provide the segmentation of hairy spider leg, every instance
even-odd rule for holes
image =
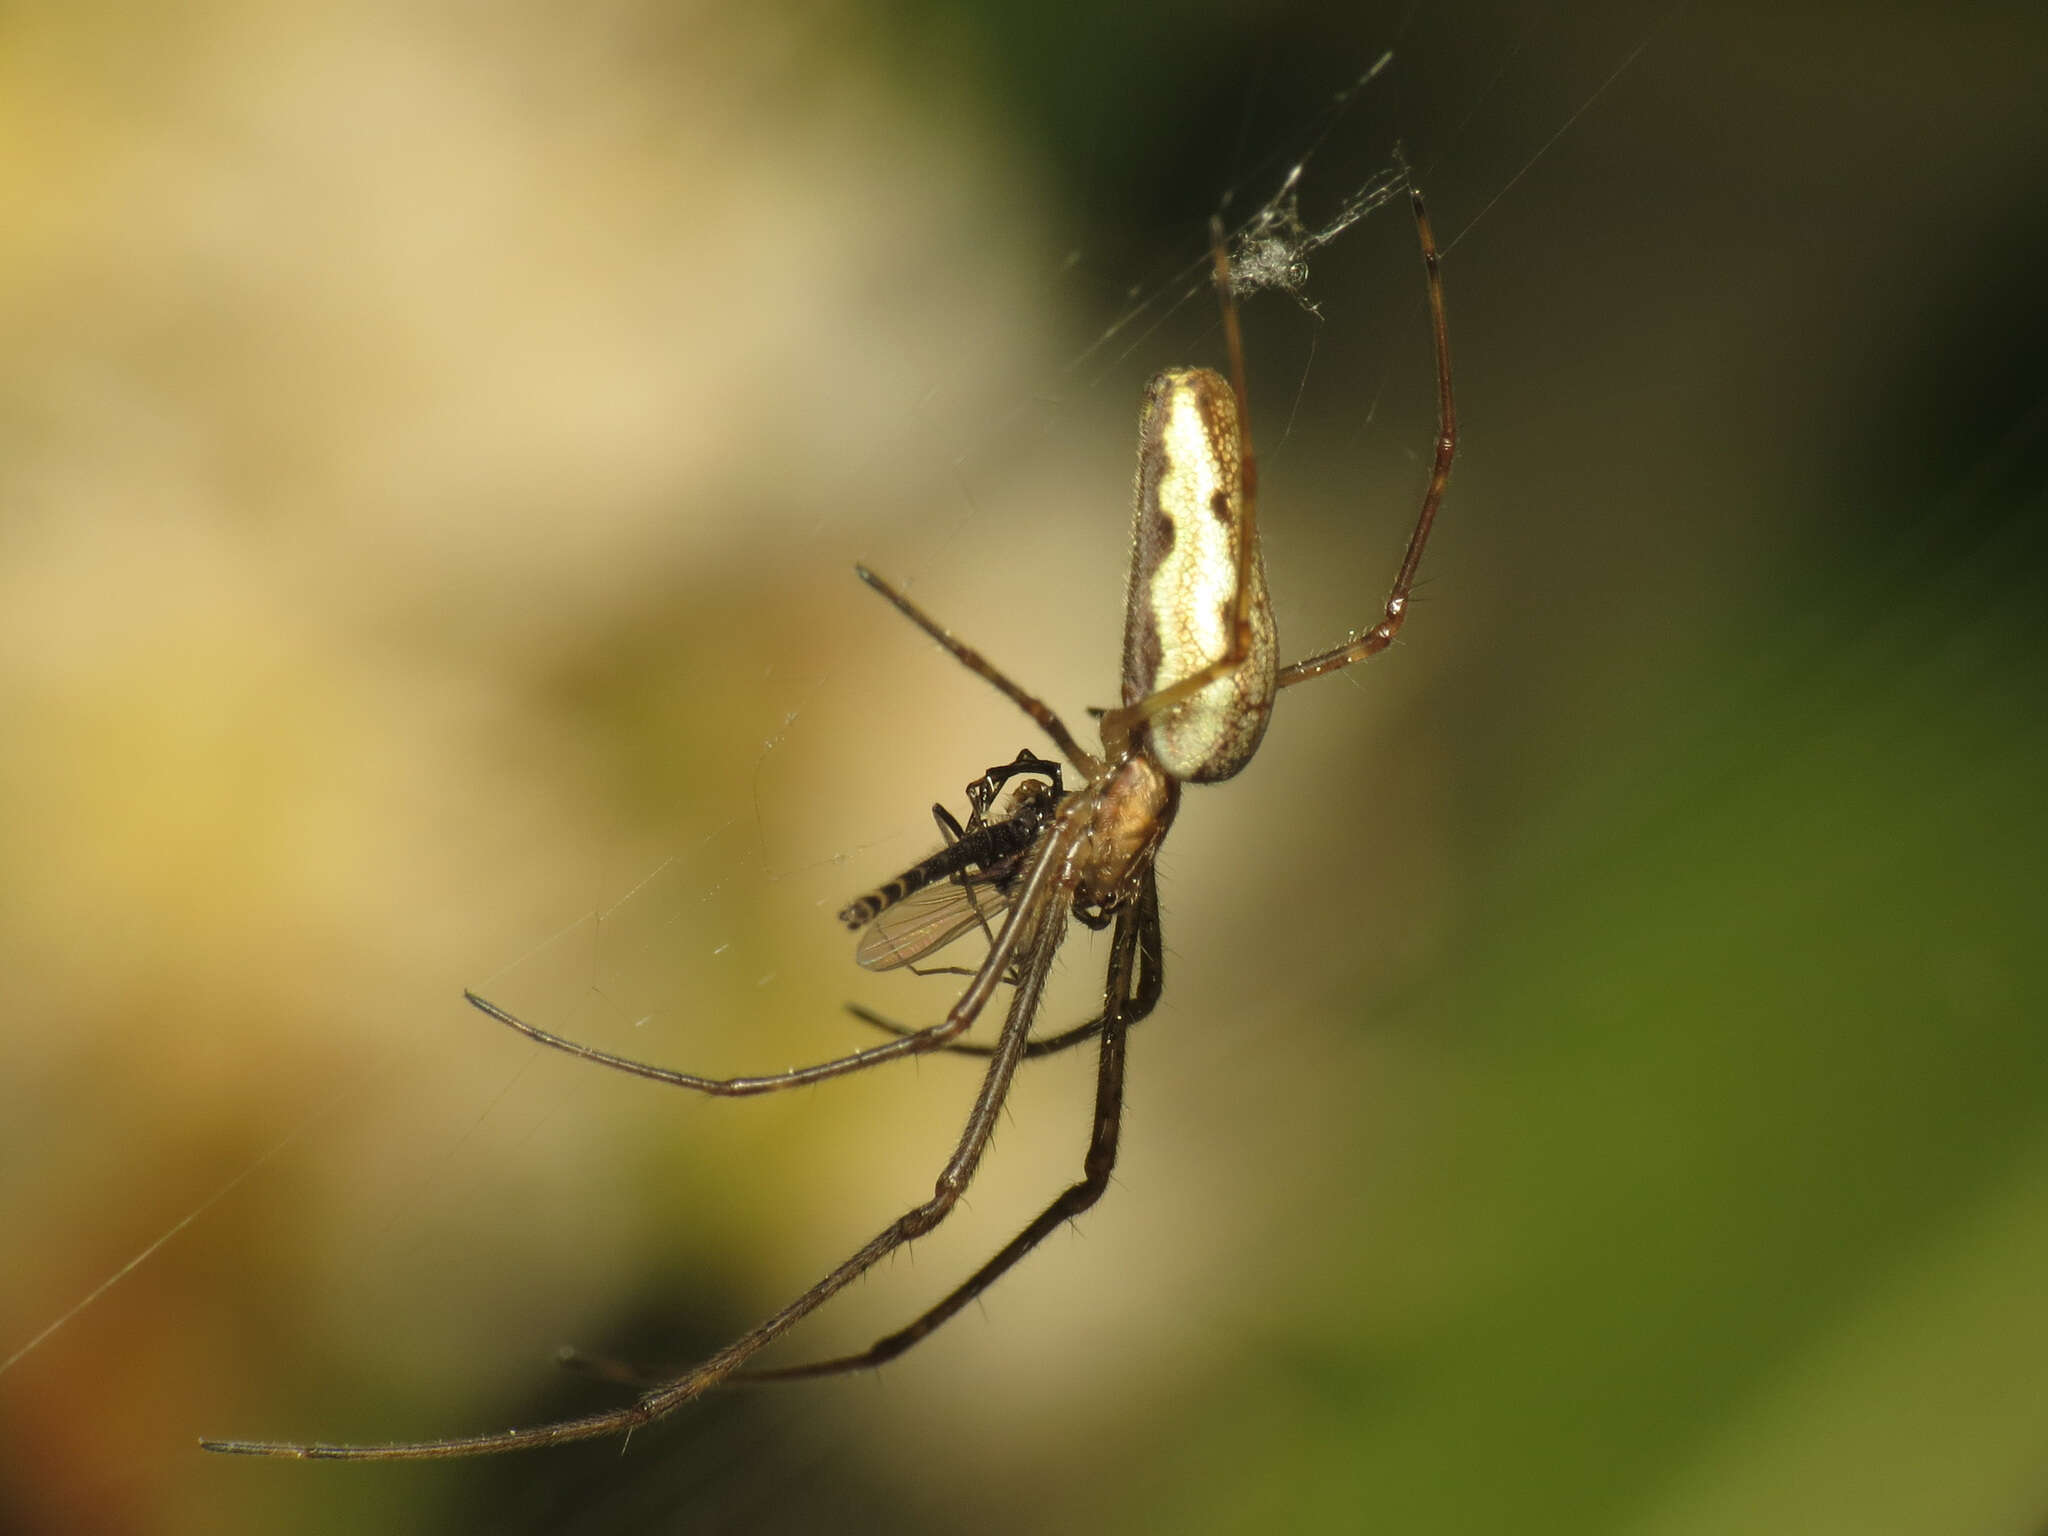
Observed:
[[[884,579],[864,565],[855,566],[857,577],[876,591],[966,667],[984,679],[1031,717],[1047,733],[1075,767],[1091,778],[1100,771],[1100,759],[1082,747],[1052,708],[1010,679],[972,647],[957,638]]]
[[[504,1453],[624,1433],[661,1419],[730,1378],[744,1363],[895,1250],[936,1228],[959,1202],[992,1136],[1061,940],[1074,892],[1071,856],[1088,828],[1086,816],[1067,814],[1043,842],[1026,882],[1030,894],[1011,915],[997,948],[984,970],[991,978],[1018,948],[1024,949],[1020,979],[996,1050],[954,1151],[935,1182],[933,1196],[903,1214],[801,1295],[745,1334],[677,1378],[646,1390],[635,1402],[612,1410],[552,1424],[463,1437],[367,1445],[208,1440],[201,1447],[220,1453],[325,1460],[421,1460]],[[994,983],[967,990],[985,1000]]]
[[[1067,1188],[1035,1219],[951,1292],[908,1324],[854,1354],[790,1366],[743,1371],[734,1375],[735,1383],[783,1382],[851,1372],[880,1366],[907,1351],[963,1309],[1060,1226],[1091,1208],[1106,1193],[1118,1150],[1128,1028],[1136,1019],[1143,979],[1138,963],[1147,930],[1157,939],[1156,893],[1149,870],[1140,901],[1117,912],[1106,982],[1103,1014],[1096,1024],[1101,1036],[1093,1128],[1080,1180]]]
[[[1429,310],[1435,356],[1438,403],[1438,430],[1430,479],[1400,567],[1377,624],[1360,637],[1280,669],[1276,686],[1285,688],[1366,659],[1387,648],[1402,627],[1420,563],[1446,490],[1457,448],[1458,422],[1453,392],[1450,347],[1440,256],[1421,194],[1411,187],[1410,194],[1425,263]]]
[[[789,1366],[738,1371],[731,1377],[732,1384],[767,1384],[853,1372],[882,1365],[910,1349],[969,1304],[1062,1224],[1092,1207],[1106,1190],[1116,1157],[1122,1102],[1127,1029],[1149,1013],[1159,996],[1161,944],[1156,885],[1149,871],[1138,902],[1118,911],[1106,979],[1103,1012],[1097,1019],[1048,1041],[1029,1042],[1022,1053],[1027,1059],[1099,1034],[1104,1040],[1099,1058],[1094,1127],[1080,1180],[1061,1193],[1035,1220],[951,1292],[904,1327],[853,1354]],[[559,1363],[583,1374],[632,1386],[645,1386],[660,1379],[656,1374],[624,1362],[565,1351]],[[952,1046],[990,1057],[998,1046]]]

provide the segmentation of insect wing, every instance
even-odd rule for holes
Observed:
[[[895,969],[914,962],[942,948],[972,929],[997,922],[1008,909],[1011,901],[991,882],[950,880],[920,889],[883,910],[863,930],[854,956],[859,965],[874,972]]]

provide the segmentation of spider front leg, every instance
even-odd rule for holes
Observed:
[[[1052,708],[1009,678],[972,647],[965,644],[877,574],[864,566],[855,566],[857,576],[887,600],[970,671],[983,678],[1030,716],[1048,735],[1077,769],[1092,777],[1101,765],[1096,756],[1082,747]]]
[[[1458,422],[1453,394],[1449,340],[1440,257],[1421,194],[1410,188],[1425,266],[1436,366],[1439,427],[1430,479],[1402,562],[1378,623],[1359,638],[1280,669],[1276,686],[1283,688],[1334,671],[1379,653],[1391,643],[1405,619],[1414,582],[1447,485],[1457,447]]]
[[[997,1048],[953,1152],[934,1183],[932,1197],[909,1209],[806,1291],[751,1330],[684,1373],[645,1390],[634,1402],[611,1410],[539,1426],[436,1440],[369,1445],[203,1439],[201,1446],[216,1453],[324,1460],[422,1460],[502,1453],[626,1433],[663,1418],[733,1377],[754,1354],[776,1340],[894,1251],[935,1229],[952,1212],[972,1179],[998,1121],[1059,944],[1073,896],[1072,877],[1066,867],[1079,835],[1076,827],[1063,825],[1040,849],[998,949],[1022,950],[1020,977]],[[984,971],[990,985],[967,990],[985,1001],[1001,965],[993,952]]]
[[[1036,920],[1022,895],[979,969],[941,1022],[887,1042],[813,1065],[765,1075],[724,1079],[705,1077],[620,1056],[562,1036],[527,1021],[475,993],[466,990],[464,996],[476,1009],[541,1045],[639,1077],[716,1096],[746,1097],[831,1079],[900,1058],[940,1049],[969,1029],[999,985],[1024,963],[1022,952],[1032,937]],[[1049,851],[1068,846],[1062,833],[1048,836],[1034,860],[1027,887],[1042,880]]]

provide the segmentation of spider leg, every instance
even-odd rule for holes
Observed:
[[[1112,947],[1110,976],[1105,985],[1106,999],[1124,997],[1121,1011],[1106,1001],[1104,1014],[1057,1035],[1028,1042],[1023,1053],[1026,1059],[1053,1054],[1102,1033],[1109,1013],[1117,1012],[1119,1031],[1125,1031],[1152,1013],[1163,989],[1162,940],[1155,877],[1149,869],[1131,915],[1136,931],[1135,950],[1126,961],[1120,948]],[[740,1372],[735,1382],[762,1382],[856,1370],[892,1359],[942,1323],[1061,1222],[1092,1205],[1100,1190],[1083,1203],[1076,1187],[1067,1191],[1035,1224],[934,1309],[859,1355],[780,1370]],[[580,1375],[638,1388],[654,1384],[666,1375],[622,1361],[565,1349],[558,1356],[558,1364]],[[850,1004],[848,1009],[866,1022],[901,1035],[908,1029]],[[945,1049],[988,1058],[997,1047],[976,1043],[955,1043]],[[1119,980],[1114,969],[1120,962],[1134,972],[1127,980]],[[1124,930],[1120,926],[1112,946],[1124,943]],[[1100,1135],[1102,1094],[1098,1088],[1098,1131]]]
[[[1280,669],[1276,686],[1284,688],[1364,660],[1385,649],[1393,641],[1405,618],[1414,581],[1446,488],[1456,451],[1458,426],[1453,392],[1449,340],[1440,257],[1422,197],[1411,187],[1410,192],[1425,264],[1436,365],[1439,427],[1432,471],[1406,551],[1378,624],[1356,639]]]
[[[553,1033],[527,1021],[470,991],[464,997],[480,1011],[540,1044],[631,1075],[716,1096],[744,1097],[796,1087],[854,1073],[897,1058],[937,1050],[961,1033],[979,1013],[1003,975],[984,966],[943,1021],[888,1042],[815,1064],[777,1073],[721,1079],[691,1074],[622,1056]]]
[[[436,1459],[508,1452],[624,1433],[660,1419],[731,1378],[745,1362],[894,1251],[931,1231],[949,1215],[972,1179],[997,1124],[1058,947],[1063,938],[1073,889],[1068,861],[1087,823],[1080,819],[1055,829],[1034,861],[1019,908],[1004,933],[1007,940],[1021,927],[1028,929],[1022,972],[1001,1036],[956,1147],[935,1182],[933,1196],[903,1214],[805,1292],[744,1335],[676,1378],[648,1389],[633,1403],[600,1413],[544,1425],[472,1436],[376,1445],[203,1440],[202,1448],[221,1453],[309,1459],[370,1460]],[[1121,1027],[1117,1027],[1116,1058],[1121,1079]]]
[[[1163,990],[1163,946],[1154,873],[1148,869],[1137,904],[1138,938],[1136,979],[1123,1017],[1126,1027],[1133,1026],[1151,1014]],[[1050,1056],[1097,1036],[1104,1026],[1104,1014],[1053,1035],[1032,1040],[1025,1047],[1026,1060]],[[855,1004],[846,1004],[847,1011],[865,1023],[902,1038],[918,1031]],[[947,1052],[986,1058],[995,1047],[978,1042],[955,1041],[941,1048]]]
[[[1080,1180],[1068,1187],[1025,1228],[948,1295],[904,1327],[855,1354],[797,1365],[739,1372],[734,1379],[743,1383],[780,1382],[851,1372],[879,1366],[909,1350],[964,1308],[1055,1230],[1092,1207],[1107,1190],[1117,1153],[1125,1071],[1127,1033],[1141,980],[1134,977],[1144,919],[1141,911],[1126,909],[1117,922],[1105,991],[1094,1124]],[[1011,1044],[1007,1036],[998,1051]]]
[[[1096,757],[1084,749],[1050,707],[1010,679],[973,648],[965,644],[866,566],[856,566],[856,574],[967,668],[977,674],[1021,708],[1040,726],[1074,765],[1092,778],[1100,765]]]
[[[1017,972],[1028,971],[1039,940],[1040,921],[1029,909],[1045,898],[1047,887],[1061,892],[1058,917],[1062,931],[1071,905],[1071,887],[1057,884],[1063,877],[1048,872],[1053,864],[1064,863],[1087,823],[1083,817],[1070,826],[1059,824],[1042,837],[1017,900],[982,965],[941,1022],[824,1062],[770,1074],[722,1079],[682,1072],[611,1053],[541,1028],[473,992],[465,991],[465,998],[481,1012],[538,1043],[635,1076],[716,1096],[746,1097],[832,1079],[903,1057],[940,1049],[966,1031],[978,1017],[997,988]]]
[[[1100,1015],[1093,1019],[1048,1037],[1029,1041],[1024,1052],[1027,1060],[1057,1053],[1098,1035],[1103,1024]],[[862,1022],[892,1035],[903,1037],[917,1032],[914,1028],[888,1018],[856,1004],[846,1004],[846,1011]],[[941,1048],[943,1052],[985,1058],[993,1052],[993,1046],[984,1043],[956,1041]]]

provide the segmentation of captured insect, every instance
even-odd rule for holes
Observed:
[[[877,972],[910,965],[979,926],[986,932],[990,921],[1006,911],[1028,854],[1061,796],[1063,783],[1060,766],[1034,756],[1025,748],[1012,763],[992,767],[965,790],[972,810],[965,828],[938,804],[931,809],[948,846],[841,911],[839,918],[854,930],[867,930],[856,948],[856,963]],[[998,797],[1007,781],[1019,780],[1008,809],[995,815]],[[1043,776],[1044,783],[1019,775]],[[959,967],[942,968],[961,975]]]
[[[815,1065],[754,1077],[710,1079],[614,1055],[546,1031],[470,992],[467,1000],[489,1016],[545,1046],[655,1081],[714,1095],[746,1096],[806,1085],[931,1051],[966,1051],[988,1058],[974,1106],[929,1199],[908,1210],[788,1305],[693,1368],[645,1385],[637,1399],[604,1412],[532,1427],[410,1443],[342,1444],[207,1440],[202,1446],[219,1453],[356,1460],[427,1459],[498,1453],[624,1433],[660,1419],[727,1380],[784,1381],[869,1369],[900,1355],[956,1314],[1058,1227],[1093,1206],[1106,1190],[1117,1152],[1129,1029],[1152,1012],[1163,990],[1163,949],[1154,864],[1186,784],[1225,781],[1246,766],[1264,735],[1278,691],[1377,655],[1398,634],[1456,454],[1457,428],[1440,257],[1421,195],[1409,189],[1424,263],[1435,360],[1438,424],[1431,471],[1401,564],[1377,622],[1361,635],[1288,666],[1279,665],[1257,528],[1257,474],[1246,410],[1245,370],[1231,266],[1220,222],[1212,224],[1213,266],[1231,378],[1204,368],[1173,368],[1152,378],[1143,396],[1120,706],[1101,713],[1101,750],[1085,749],[1055,712],[872,571],[857,574],[963,665],[1013,701],[1053,742],[1080,782],[1068,788],[1061,765],[1023,752],[969,786],[966,824],[934,807],[946,846],[840,914],[860,934],[856,959],[873,970],[914,964],[975,928],[990,935],[988,950],[941,1021],[916,1029],[853,1010],[895,1038]],[[1079,1180],[955,1289],[907,1325],[858,1353],[789,1366],[748,1369],[748,1361],[888,1255],[941,1224],[973,1179],[1021,1061],[1099,1039],[1094,1121]],[[1043,991],[1070,919],[1112,932],[1100,1015],[1052,1036],[1032,1036]],[[987,1047],[961,1041],[1003,985],[1013,988],[999,1037]],[[600,1373],[641,1382],[627,1370]]]

